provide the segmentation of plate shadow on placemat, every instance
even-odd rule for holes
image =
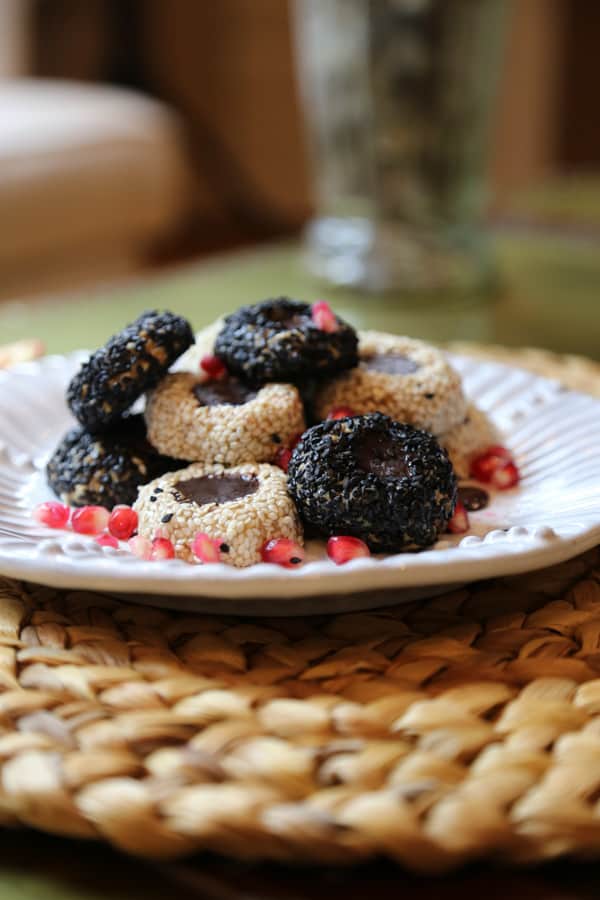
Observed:
[[[592,864],[572,866],[565,862],[521,871],[483,865],[471,866],[459,872],[439,877],[421,877],[407,874],[399,867],[383,861],[347,868],[336,868],[243,864],[204,855],[179,863],[157,865],[123,855],[102,844],[61,839],[29,830],[3,830],[0,846],[0,895],[3,900],[138,900],[157,900],[169,897],[179,900],[361,900],[374,892],[379,900],[394,900],[409,894],[412,900],[470,900],[484,896],[489,900],[563,900],[595,900],[600,894],[600,869]]]

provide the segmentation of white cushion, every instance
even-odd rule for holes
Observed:
[[[163,104],[128,90],[70,82],[21,79],[0,82],[0,264],[10,267],[63,252],[69,246],[75,254],[79,245],[104,247],[147,243],[173,225],[188,207],[191,177],[179,118]]]

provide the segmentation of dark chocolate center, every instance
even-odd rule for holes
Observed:
[[[377,354],[367,357],[362,360],[364,366],[369,370],[390,374],[403,375],[412,373],[418,370],[419,365],[409,358],[399,353],[390,353],[388,354]]]
[[[276,324],[284,329],[292,329],[305,326],[310,318],[310,313],[303,309],[300,310],[275,304],[266,314],[266,318],[272,323]]]
[[[202,406],[232,405],[241,405],[256,397],[256,392],[247,387],[236,379],[231,378],[223,380],[218,380],[196,384],[192,390],[195,397]]]
[[[207,475],[176,482],[174,486],[175,491],[182,497],[182,501],[190,501],[200,506],[211,503],[222,504],[243,498],[256,492],[259,486],[259,480],[253,475],[225,475]]]
[[[364,471],[380,477],[389,477],[398,478],[407,476],[408,470],[404,459],[396,444],[383,434],[371,433],[362,438],[358,444],[356,456],[359,467]]]
[[[489,494],[484,490],[474,486],[467,485],[459,486],[458,493],[458,499],[464,506],[467,511],[476,511],[485,508],[489,502]]]

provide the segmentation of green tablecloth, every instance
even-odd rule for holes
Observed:
[[[207,262],[181,267],[120,286],[93,291],[81,291],[69,297],[0,304],[0,343],[32,336],[42,337],[50,352],[61,352],[82,347],[94,347],[144,309],[152,307],[169,308],[186,316],[199,328],[241,304],[283,294],[309,299],[328,298],[339,312],[360,327],[382,328],[438,341],[467,340],[543,347],[600,358],[600,255],[595,241],[512,231],[495,236],[502,283],[495,297],[470,297],[404,298],[397,296],[372,296],[323,287],[304,272],[296,246],[283,245],[218,256]]]

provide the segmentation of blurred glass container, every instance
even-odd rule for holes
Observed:
[[[312,155],[318,213],[306,230],[307,267],[316,275],[332,283],[374,291],[421,292],[478,290],[492,278],[493,268],[483,219],[486,205],[486,153],[493,100],[500,73],[509,0],[295,0],[295,28],[298,70]]]

